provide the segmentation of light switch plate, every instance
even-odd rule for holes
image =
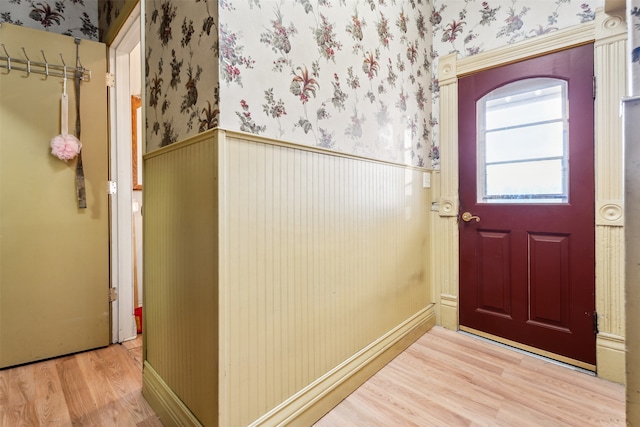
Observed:
[[[423,188],[430,188],[430,173],[428,172],[423,172]]]

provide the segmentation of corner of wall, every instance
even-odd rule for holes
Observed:
[[[163,424],[168,427],[178,426],[185,427],[202,427],[202,425],[166,383],[165,383],[152,366],[145,362],[143,372],[143,385],[142,394],[160,418]]]
[[[407,348],[435,325],[435,315],[433,303],[399,325],[387,334],[374,342],[307,387],[297,393],[250,425],[252,427],[278,425],[311,425],[317,421],[336,405]]]

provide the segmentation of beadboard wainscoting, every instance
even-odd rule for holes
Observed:
[[[144,168],[145,320],[144,394],[166,425],[244,426],[249,425],[310,425],[436,323],[429,280],[430,215],[431,191],[423,185],[424,169],[382,162],[235,132],[215,129],[145,155]]]

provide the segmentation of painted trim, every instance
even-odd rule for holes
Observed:
[[[229,372],[231,363],[231,352],[229,343],[231,336],[231,329],[229,319],[229,290],[227,286],[218,286],[218,338],[222,345],[218,345],[218,362],[219,366],[218,381],[218,425],[223,426],[230,425],[230,416],[229,411],[222,408],[229,408],[231,404],[229,381],[225,381],[223,374]],[[225,132],[220,129],[215,132],[215,141],[217,145],[217,201],[218,207],[229,205],[229,186],[228,182],[229,172],[228,152],[229,146]],[[218,253],[217,268],[218,284],[229,284],[229,222],[227,209],[217,208],[217,215]]]
[[[623,200],[596,200],[596,225],[603,226],[624,226],[624,215]]]
[[[311,425],[352,392],[435,325],[435,318],[434,305],[430,304],[422,310],[323,376],[257,420],[250,424],[251,427],[263,426],[306,425]]]
[[[183,427],[188,426],[201,427],[202,425],[198,420],[171,389],[162,379],[149,363],[145,360],[143,372],[143,385],[142,392],[143,396],[149,403],[160,418],[163,424],[168,427]]]
[[[220,132],[224,132],[227,138],[233,138],[268,145],[290,148],[303,151],[328,155],[335,157],[364,161],[397,167],[401,167],[408,170],[414,170],[428,172],[432,171],[432,169],[414,166],[400,163],[384,161],[362,156],[350,154],[328,149],[301,144],[288,141],[271,138],[249,133],[216,127],[190,137],[183,140],[150,152],[144,155],[144,159],[151,158],[173,150],[179,149],[184,146],[196,143],[204,139],[211,138],[214,133]]]
[[[458,329],[459,322],[458,311],[458,297],[454,295],[440,294],[441,316],[441,325],[448,329],[454,330]]]
[[[604,11],[607,13],[624,10],[626,6],[626,1],[624,0],[605,0],[604,5]]]
[[[596,34],[596,25],[594,21],[560,30],[552,33],[532,38],[525,41],[468,57],[462,58],[457,61],[456,68],[458,78],[485,70],[536,57],[594,42]]]
[[[599,377],[620,383],[625,383],[625,280],[624,264],[625,254],[625,239],[624,164],[623,124],[620,114],[620,99],[625,96],[627,84],[627,32],[625,10],[607,14],[599,11],[596,16],[596,34],[594,58],[594,71],[596,80],[595,117],[595,170],[596,174],[595,189],[596,247],[596,284],[595,291],[599,333],[596,337],[596,355],[597,373]]]
[[[310,425],[322,417],[332,408],[403,351],[435,325],[434,305],[431,304],[403,323],[295,395],[254,422],[250,426],[288,425],[292,423],[299,425]],[[202,425],[198,420],[162,379],[149,363],[144,361],[142,394],[159,416],[166,427],[188,426],[201,427]]]
[[[133,196],[132,180],[131,131],[130,54],[139,43],[140,35],[141,11],[138,2],[133,2],[131,9],[126,14],[126,19],[119,27],[119,32],[113,36],[112,45],[108,48],[109,70],[119,76],[115,88],[108,88],[109,106],[109,152],[110,160],[109,179],[118,183],[118,192],[110,196],[111,246],[111,286],[118,289],[118,299],[111,304],[111,342],[123,342],[136,337],[136,324],[133,312],[133,285],[133,249],[132,230],[134,225],[132,216]]]

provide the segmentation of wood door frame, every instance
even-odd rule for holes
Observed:
[[[434,174],[434,212],[432,224],[432,265],[437,267],[432,271],[433,296],[436,306],[438,324],[453,330],[459,329],[458,310],[459,281],[458,182],[458,79],[466,75],[584,44],[594,43],[594,64],[598,93],[595,101],[596,235],[596,308],[600,318],[596,346],[598,376],[622,383],[625,377],[624,306],[624,235],[622,125],[619,110],[620,99],[626,94],[626,27],[624,10],[607,14],[598,9],[596,20],[519,43],[465,58],[458,58],[455,53],[439,59],[440,109],[440,145],[441,169]]]

